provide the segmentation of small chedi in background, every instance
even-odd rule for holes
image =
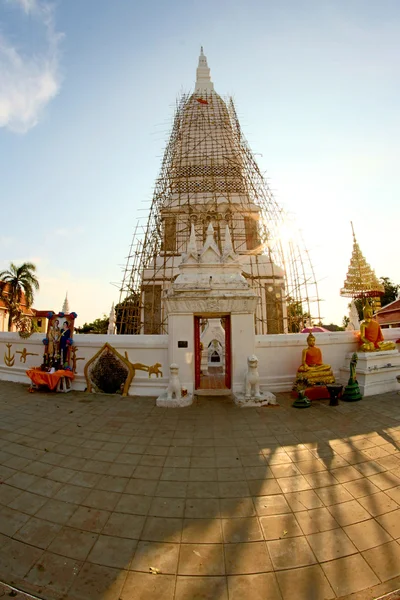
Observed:
[[[57,313],[49,312],[47,316],[48,322],[47,337],[42,340],[45,347],[41,369],[44,371],[48,371],[64,369],[70,369],[70,361],[71,347],[73,343],[73,337],[74,325],[77,314],[73,312],[66,314],[62,312]]]
[[[391,350],[396,350],[395,342],[384,341],[384,337],[379,323],[373,319],[373,309],[367,302],[363,310],[364,319],[360,325],[360,350],[364,352],[371,352]]]
[[[360,325],[357,308],[354,299],[353,299],[349,305],[349,312],[348,323],[346,327],[346,331],[359,331],[360,327]]]
[[[298,369],[295,384],[295,386],[307,386],[324,385],[334,383],[335,380],[330,365],[323,363],[321,350],[315,345],[316,340],[314,335],[310,333],[307,338],[307,342],[308,346],[302,351],[302,363]]]

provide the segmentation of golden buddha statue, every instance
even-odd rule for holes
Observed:
[[[335,382],[332,370],[330,366],[322,362],[322,353],[320,349],[315,346],[315,337],[311,332],[307,338],[308,347],[303,350],[302,355],[302,363],[297,372],[296,383],[304,383],[310,386],[318,384],[330,384]]]
[[[385,342],[380,325],[377,321],[373,320],[373,314],[372,307],[368,304],[364,305],[363,313],[364,319],[360,324],[360,350],[364,352],[392,350],[396,349],[395,343],[389,341]]]

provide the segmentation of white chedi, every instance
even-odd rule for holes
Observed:
[[[109,319],[109,323],[107,333],[109,335],[114,335],[117,333],[116,322],[116,316],[114,304],[113,302],[110,312]]]
[[[192,400],[193,398],[191,394],[182,395],[182,389],[179,377],[179,366],[173,362],[170,366],[170,372],[169,383],[166,391],[156,401],[157,406],[168,408],[176,408],[188,406],[192,404]]]
[[[360,327],[360,323],[357,309],[354,301],[353,299],[349,305],[349,322],[345,329],[348,331],[359,331]]]
[[[356,304],[353,299],[349,305],[349,321],[346,328],[346,331],[359,331],[360,329],[360,321],[358,317],[358,311],[356,305]]]
[[[234,399],[235,403],[242,407],[253,407],[262,406],[270,404],[277,404],[275,396],[270,392],[262,392],[260,389],[260,379],[258,369],[258,358],[253,354],[247,358],[247,368],[244,380],[244,392],[234,394]]]
[[[66,294],[62,308],[62,312],[66,315],[70,313],[68,298],[68,294],[66,291]]]

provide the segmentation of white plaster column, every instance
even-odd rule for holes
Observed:
[[[247,369],[247,358],[255,353],[255,338],[254,313],[232,313],[231,318],[231,344],[232,366],[232,392],[241,392],[243,389],[244,376]]]
[[[169,364],[176,363],[179,367],[179,376],[182,386],[188,390],[188,394],[192,394],[194,390],[194,319],[193,314],[175,314],[173,313],[168,315],[168,335],[169,341],[168,350]],[[187,343],[187,347],[179,347],[177,342]]]

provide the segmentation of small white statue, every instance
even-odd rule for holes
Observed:
[[[116,326],[116,316],[114,304],[113,302],[110,312],[109,318],[109,322],[107,334],[110,335],[115,335],[117,331]]]
[[[245,382],[244,391],[233,392],[233,396],[234,402],[241,407],[257,407],[269,405],[277,405],[276,397],[270,391],[260,391],[260,378],[258,370],[258,359],[256,355],[252,355],[247,358],[247,371],[245,375]]]
[[[170,377],[168,386],[167,391],[167,400],[172,400],[174,396],[177,401],[181,400],[182,395],[181,390],[181,386],[179,378],[179,366],[173,362],[170,366]]]
[[[348,331],[359,331],[360,329],[360,324],[359,320],[358,313],[354,300],[353,299],[349,305],[349,322],[345,329]]]
[[[250,355],[247,360],[248,368],[247,372],[245,376],[245,399],[247,400],[251,398],[260,399],[261,395],[260,393],[260,389],[258,367],[258,358],[254,355]]]
[[[193,395],[187,393],[187,390],[183,389],[183,395],[182,393],[182,389],[179,377],[179,366],[173,362],[170,366],[170,372],[169,383],[166,391],[159,396],[156,401],[156,406],[164,408],[182,408],[191,405],[193,401]]]

